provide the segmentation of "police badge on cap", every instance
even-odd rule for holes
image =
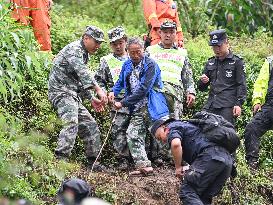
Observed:
[[[211,34],[209,34],[210,38],[209,45],[212,46],[222,45],[223,42],[227,39],[227,35],[225,29],[221,29],[219,30],[215,30],[209,33]]]
[[[170,29],[177,29],[177,26],[175,22],[167,21],[166,21],[162,23],[160,27],[161,30]]]

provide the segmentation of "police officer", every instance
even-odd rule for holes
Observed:
[[[247,89],[246,88],[246,77],[244,67],[244,63],[242,59],[236,55],[232,53],[227,37],[226,31],[223,29],[213,31],[209,34],[210,38],[209,45],[212,46],[215,56],[210,58],[206,64],[204,69],[203,74],[198,82],[198,89],[205,92],[210,84],[209,96],[207,102],[204,107],[206,111],[223,116],[227,120],[233,124],[234,124],[234,117],[237,117],[241,115],[241,109],[242,105],[246,98]]]
[[[184,177],[181,186],[179,195],[180,199],[184,205],[201,205],[205,204],[207,205],[212,203],[212,198],[218,194],[224,185],[230,175],[232,167],[232,157],[226,149],[208,141],[208,139],[201,132],[200,128],[188,122],[179,121],[174,119],[162,120],[156,120],[151,129],[151,132],[157,139],[169,144],[171,148],[176,170],[175,172],[177,177]],[[191,165],[188,170],[185,173],[182,166],[182,159]]]
[[[87,157],[90,165],[92,165],[98,153],[101,144],[100,139],[100,134],[97,123],[85,107],[84,107],[80,96],[83,95],[86,99],[90,100],[93,107],[98,111],[102,111],[105,103],[107,103],[108,98],[104,91],[98,86],[96,81],[91,76],[90,71],[87,66],[89,55],[94,53],[99,49],[100,45],[104,40],[104,35],[102,30],[94,26],[88,26],[81,40],[76,41],[69,44],[62,49],[55,58],[53,62],[53,67],[49,76],[48,87],[48,96],[51,103],[52,103],[64,125],[59,135],[58,144],[55,153],[57,158],[68,158],[74,145],[78,133],[80,137],[82,137],[85,144]],[[95,90],[100,100],[91,95],[91,89]],[[94,166],[94,168],[100,171],[103,167],[99,163]]]
[[[177,28],[176,23],[168,21],[165,21],[160,27],[159,33],[161,41],[160,43],[152,46],[149,46],[146,50],[150,55],[158,64],[161,70],[161,74],[164,85],[164,92],[167,98],[171,115],[176,119],[182,118],[184,96],[186,96],[186,102],[188,107],[190,107],[194,104],[195,98],[195,91],[194,84],[191,67],[187,54],[187,50],[183,48],[179,48],[175,43]]]
[[[101,58],[99,68],[95,76],[96,80],[99,84],[105,91],[109,91],[113,87],[115,82],[118,80],[122,65],[128,58],[126,47],[127,37],[124,28],[119,26],[108,31],[108,35],[112,51],[113,52]],[[128,168],[129,150],[128,149],[126,137],[126,131],[128,127],[130,118],[128,108],[123,108],[118,111],[115,120],[112,126],[112,133],[113,145],[118,154],[117,159],[118,157],[119,167],[122,171],[123,170]],[[124,96],[124,89],[122,93],[115,98],[116,101],[120,101]],[[114,116],[115,114],[114,108],[111,112],[111,115]]]
[[[272,69],[273,65],[273,56],[266,59],[260,71],[260,73],[254,85],[253,98],[252,100],[253,104],[253,112],[254,116],[252,120],[247,124],[244,135],[245,140],[246,156],[247,163],[252,170],[257,170],[258,166],[259,149],[260,139],[265,132],[273,128],[273,73]]]

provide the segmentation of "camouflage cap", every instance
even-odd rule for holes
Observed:
[[[124,28],[120,26],[117,27],[112,29],[108,31],[108,34],[109,40],[111,43],[124,37],[126,37],[126,34]]]
[[[175,22],[167,21],[166,21],[162,23],[160,27],[161,30],[168,29],[177,29],[177,26]]]
[[[105,42],[104,38],[104,34],[102,30],[99,28],[95,26],[89,25],[91,26],[87,26],[84,34],[85,34],[92,37],[93,38],[97,41],[100,42]]]

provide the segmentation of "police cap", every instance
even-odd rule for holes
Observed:
[[[175,121],[175,120],[174,118],[171,118],[167,119],[159,119],[154,122],[151,128],[151,133],[154,137],[155,135],[155,134],[158,128],[162,126],[163,125],[167,124],[173,121]]]
[[[209,33],[210,39],[209,44],[210,46],[214,46],[221,45],[227,38],[226,30],[225,29],[221,29],[219,30],[215,30]]]
[[[171,29],[177,29],[177,26],[175,22],[167,21],[166,21],[162,23],[160,27],[160,30]]]

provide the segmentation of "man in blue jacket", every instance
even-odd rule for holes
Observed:
[[[129,149],[137,169],[138,169],[136,173],[149,173],[153,171],[150,160],[149,161],[145,149],[145,138],[149,127],[153,121],[166,117],[168,117],[169,113],[165,97],[161,91],[163,84],[161,79],[160,70],[154,60],[144,55],[144,44],[142,40],[136,37],[128,39],[127,48],[130,59],[124,63],[118,80],[114,86],[109,96],[110,101],[113,101],[115,108],[119,109],[123,107],[129,107],[132,116],[131,119],[130,124],[127,130],[127,140]],[[125,91],[125,98],[119,102],[114,102],[114,97],[118,95],[123,88]]]

